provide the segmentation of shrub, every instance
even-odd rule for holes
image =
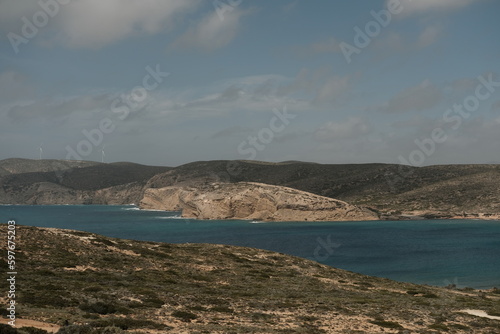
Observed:
[[[433,293],[427,293],[422,296],[425,298],[439,298],[439,296]]]
[[[0,324],[0,333],[5,334],[16,334],[19,332],[16,329],[8,325],[4,324]]]
[[[215,306],[210,309],[213,311],[227,313],[233,313],[234,311],[234,310],[226,306]]]
[[[197,318],[197,315],[194,314],[190,312],[178,310],[172,313],[172,316],[176,317],[185,322],[189,322]]]
[[[83,304],[79,305],[79,308],[84,311],[91,313],[103,314],[109,314],[116,313],[117,309],[115,305],[111,304],[107,304],[103,302],[99,301],[91,304]]]
[[[433,329],[439,330],[442,331],[449,331],[449,329],[445,324],[441,323],[434,323],[436,324],[429,325],[428,328]]]
[[[56,334],[120,334],[125,333],[123,330],[117,327],[110,326],[102,328],[94,328],[88,325],[69,325],[71,326],[62,327]]]
[[[107,319],[102,319],[92,322],[90,325],[94,327],[117,327],[123,330],[134,329],[141,329],[146,328],[162,330],[170,329],[170,327],[153,321],[147,320],[142,320],[127,318],[105,318]]]

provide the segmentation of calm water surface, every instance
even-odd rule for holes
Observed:
[[[67,228],[97,233],[111,237],[175,243],[214,243],[253,247],[275,251],[315,260],[328,265],[369,275],[384,277],[396,280],[442,286],[455,283],[458,287],[490,288],[494,286],[500,287],[500,221],[458,220],[347,222],[285,222],[261,223],[245,221],[199,221],[179,218],[179,212],[141,211],[132,206],[78,206],[0,206],[0,221],[5,223],[9,219],[15,219],[18,224],[45,227]]]

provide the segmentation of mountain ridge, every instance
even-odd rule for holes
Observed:
[[[123,204],[138,203],[142,200],[147,189],[170,187],[199,187],[214,183],[254,182],[291,188],[338,200],[379,212],[380,219],[398,219],[414,216],[426,218],[498,218],[500,213],[500,202],[498,194],[500,187],[500,165],[442,165],[419,167],[375,163],[371,164],[352,164],[342,165],[301,162],[286,162],[276,163],[238,160],[234,161],[219,160],[194,162],[175,167],[148,166],[130,163],[105,164],[84,161],[8,159],[0,161],[0,203],[7,204]]]

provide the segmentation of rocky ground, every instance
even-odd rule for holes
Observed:
[[[423,333],[498,333],[500,324],[500,291],[496,289],[487,291],[468,289],[457,290],[403,283],[358,274],[325,266],[312,261],[263,250],[222,245],[196,244],[169,244],[116,239],[76,231],[18,226],[18,263],[17,300],[19,324],[55,331],[61,325],[60,333],[216,333]],[[7,282],[2,280],[0,289],[7,291]],[[6,236],[6,225],[2,224],[1,231]],[[0,326],[0,332],[9,333],[5,327]],[[32,330],[23,333],[45,333]],[[0,266],[7,267],[3,259]],[[464,310],[475,310],[470,314]]]
[[[197,187],[178,187],[174,186],[156,189],[152,188],[146,190],[144,197],[139,206],[144,209],[158,209],[172,211],[182,211],[183,217],[202,219],[240,219],[270,221],[350,221],[375,220],[379,218],[375,212],[352,205],[345,202],[309,193],[286,187],[249,182],[241,182],[237,183],[213,183]]]

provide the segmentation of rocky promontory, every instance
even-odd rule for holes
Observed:
[[[338,200],[286,187],[250,182],[241,182],[237,183],[213,183],[195,187],[171,186],[157,189],[151,188],[146,190],[140,205],[141,209],[150,209],[176,211],[182,211],[182,216],[187,218],[208,219],[242,219],[272,221],[344,221],[375,220],[379,218],[375,212]]]

